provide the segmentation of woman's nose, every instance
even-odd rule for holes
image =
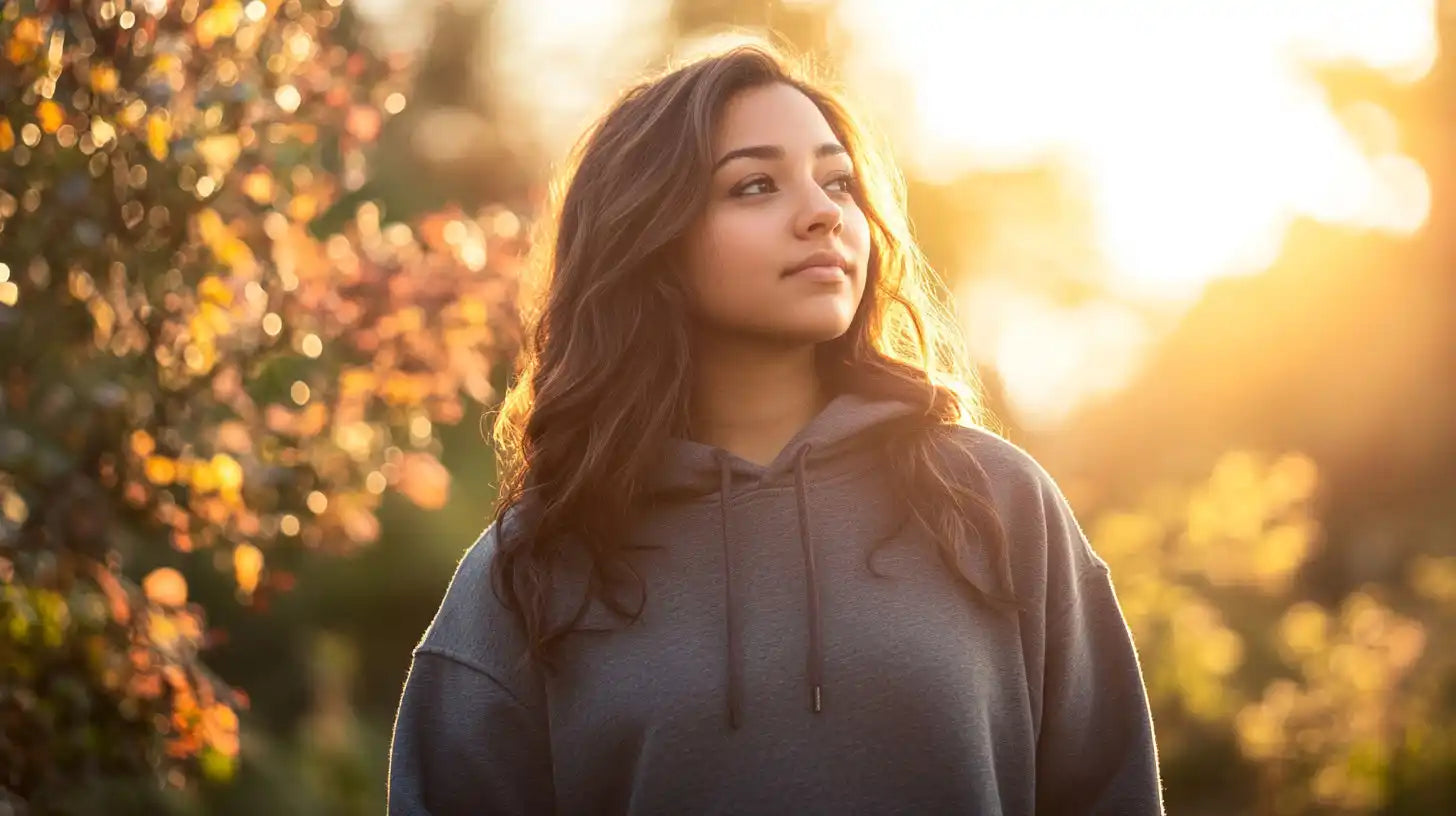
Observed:
[[[819,233],[837,234],[842,228],[843,213],[841,207],[818,185],[814,184],[806,193],[796,220],[796,232],[805,237]]]

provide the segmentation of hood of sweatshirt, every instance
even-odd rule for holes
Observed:
[[[763,466],[713,446],[684,439],[669,440],[664,463],[648,491],[658,499],[681,500],[716,494],[719,512],[719,535],[722,557],[728,671],[727,700],[730,727],[739,728],[743,694],[741,628],[737,617],[741,611],[731,568],[736,555],[730,524],[730,500],[742,491],[792,484],[797,506],[797,533],[802,550],[807,598],[808,699],[811,711],[821,712],[824,669],[819,580],[811,520],[813,508],[807,496],[808,484],[874,466],[880,459],[891,433],[924,412],[908,402],[846,393],[836,397],[783,447],[774,460]]]

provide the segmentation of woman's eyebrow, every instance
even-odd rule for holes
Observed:
[[[719,158],[713,167],[713,173],[730,161],[741,158],[752,158],[768,160],[781,159],[785,156],[785,150],[780,145],[756,145],[732,149]],[[847,149],[842,145],[836,142],[830,142],[819,145],[814,152],[816,158],[820,158],[847,153]]]

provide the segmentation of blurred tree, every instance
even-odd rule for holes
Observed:
[[[797,50],[818,59],[834,59],[836,55],[830,54],[833,37],[832,23],[838,0],[678,0],[674,0],[670,13],[671,40],[714,34],[730,28],[772,33],[785,39]]]
[[[380,495],[391,488],[422,507],[440,507],[449,497],[450,475],[438,460],[437,427],[461,421],[467,400],[489,401],[492,369],[515,348],[514,288],[524,229],[517,215],[499,207],[431,213],[413,225],[386,223],[377,204],[361,200],[335,232],[309,229],[320,212],[368,182],[370,148],[388,117],[404,109],[408,63],[370,54],[341,0],[235,0],[123,3],[112,0],[26,0],[0,13],[0,426],[0,788],[41,812],[93,812],[105,796],[108,812],[158,806],[144,791],[232,776],[240,749],[238,710],[247,700],[211,676],[198,657],[212,639],[179,566],[201,551],[230,575],[239,601],[259,609],[295,583],[293,574],[269,564],[280,544],[342,555],[377,538]],[[125,578],[139,563],[151,568],[139,584]],[[142,798],[125,805],[117,786]]]

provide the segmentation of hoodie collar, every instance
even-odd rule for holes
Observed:
[[[727,638],[725,661],[727,676],[726,706],[729,728],[741,728],[743,701],[741,624],[732,566],[737,558],[730,501],[742,481],[744,490],[790,483],[794,488],[797,530],[803,552],[807,598],[805,627],[809,710],[817,714],[823,709],[824,653],[817,557],[813,535],[811,481],[828,479],[861,468],[881,451],[882,432],[922,412],[910,403],[851,394],[838,395],[784,446],[774,460],[763,467],[716,447],[681,439],[669,440],[665,467],[659,471],[652,492],[686,498],[717,494],[724,591],[724,622]]]
[[[794,483],[795,469],[802,467],[810,480],[824,480],[858,468],[864,455],[876,451],[875,443],[881,432],[923,412],[921,408],[904,401],[871,397],[855,393],[843,393],[833,398],[826,407],[787,442],[772,462],[760,465],[704,443],[678,438],[668,440],[662,467],[653,474],[651,492],[656,495],[667,494],[684,498],[712,495],[721,488],[725,461],[730,486],[741,484],[748,487],[782,486]],[[808,454],[803,462],[798,461],[807,445]]]

